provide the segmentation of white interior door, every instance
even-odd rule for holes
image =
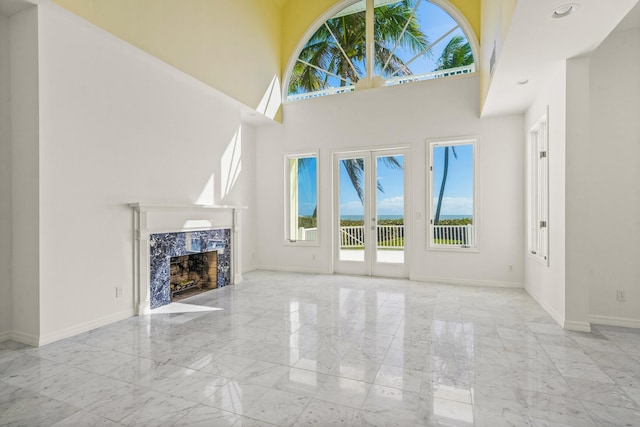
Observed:
[[[338,273],[398,277],[408,277],[407,252],[410,224],[408,224],[406,192],[408,171],[407,150],[401,149],[373,150],[334,154],[334,271]]]

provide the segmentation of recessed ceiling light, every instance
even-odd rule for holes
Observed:
[[[524,85],[528,84],[529,80],[527,79],[522,79],[517,82],[518,85]]]
[[[557,19],[564,18],[568,16],[574,12],[578,7],[579,5],[575,3],[569,3],[571,4],[566,4],[555,9],[553,13],[552,14],[552,18]]]

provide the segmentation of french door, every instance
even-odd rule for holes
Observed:
[[[397,277],[408,277],[407,252],[410,228],[406,194],[408,172],[408,149],[381,149],[334,154],[333,168],[334,172],[334,269],[335,273]]]

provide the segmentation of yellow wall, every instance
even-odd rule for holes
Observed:
[[[306,32],[320,16],[344,0],[287,0],[280,9],[281,0],[52,0],[56,3],[87,20],[245,104],[262,112],[266,91],[279,92],[279,86],[271,85],[275,76],[280,81],[292,54]],[[466,17],[479,40],[480,31],[480,0],[447,0]]]
[[[53,0],[58,4],[113,34],[253,108],[258,106],[274,77],[280,77],[281,57],[281,10],[272,0]]]
[[[315,21],[332,7],[344,0],[288,0],[282,10],[282,24],[283,28],[282,37],[282,71],[286,73],[286,68],[291,56],[307,30],[309,30]],[[450,4],[456,7],[461,14],[465,16],[472,28],[478,41],[480,42],[481,20],[481,0],[448,0]]]

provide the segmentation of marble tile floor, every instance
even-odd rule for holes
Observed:
[[[523,290],[461,287],[376,278],[295,274],[260,271],[247,274],[241,284],[217,289],[180,302],[196,308],[135,317],[39,348],[30,348],[11,342],[0,343],[0,426],[483,426],[526,426],[545,427],[576,426],[640,426],[640,330],[594,325],[592,334],[563,331]],[[197,306],[223,309],[198,311]]]

